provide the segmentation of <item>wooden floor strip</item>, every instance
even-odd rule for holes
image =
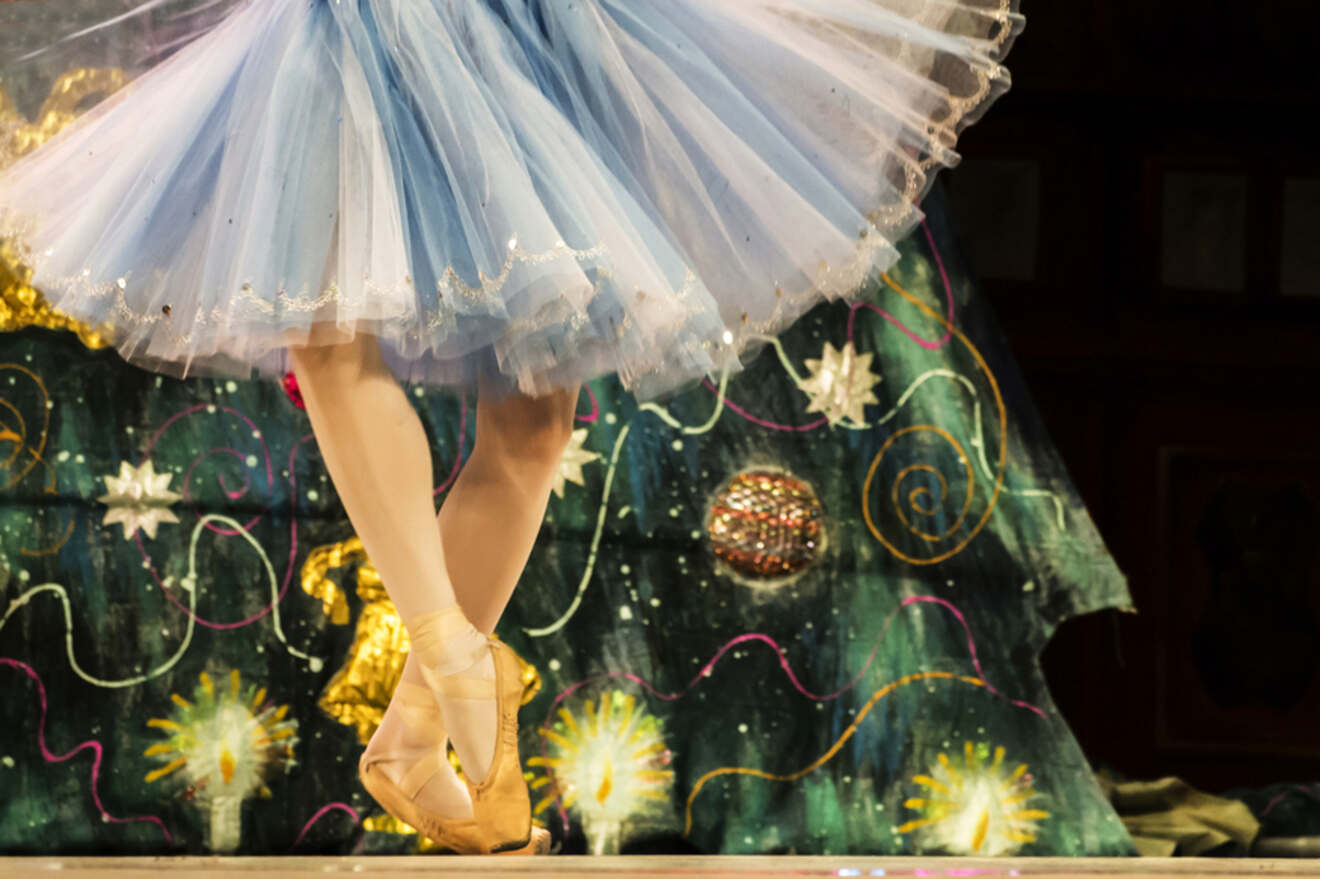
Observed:
[[[838,879],[1054,879],[1201,877],[1211,879],[1320,877],[1320,860],[1174,859],[962,859],[850,857],[599,857],[475,858],[414,856],[410,857],[316,857],[0,858],[0,877],[7,879],[93,879],[122,879],[159,873],[174,879],[255,879],[266,877],[353,874],[377,877],[451,876],[508,879],[544,874],[559,879],[626,877],[832,877]]]

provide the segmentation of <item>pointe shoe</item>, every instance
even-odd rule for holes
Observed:
[[[489,646],[495,666],[495,685],[499,719],[499,733],[491,765],[484,780],[476,785],[465,775],[476,821],[491,832],[495,838],[519,838],[532,827],[530,819],[530,799],[518,752],[518,733],[517,718],[523,695],[520,663],[513,651],[501,642],[491,640]]]
[[[461,854],[481,854],[536,855],[549,854],[551,839],[547,829],[529,826],[520,843],[499,842],[491,845],[492,834],[484,831],[474,810],[474,819],[456,819],[429,812],[417,804],[416,797],[436,773],[448,770],[447,739],[440,711],[430,689],[401,681],[395,692],[404,723],[413,729],[430,729],[438,734],[437,746],[413,764],[397,784],[377,764],[404,758],[390,751],[363,754],[359,762],[359,777],[365,789],[389,814],[406,823],[442,848]]]
[[[510,650],[476,629],[456,604],[445,609],[405,621],[420,669],[443,714],[459,710],[457,703],[469,701],[485,704],[477,710],[493,712],[493,748],[484,780],[477,785],[464,773],[472,800],[474,829],[457,827],[451,822],[445,825],[451,836],[460,834],[464,850],[494,853],[525,850],[529,845],[539,845],[531,820],[530,799],[517,752],[517,714],[522,698],[521,668]]]

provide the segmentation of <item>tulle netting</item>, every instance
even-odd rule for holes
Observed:
[[[57,308],[91,325],[108,327],[126,359],[173,374],[283,375],[288,347],[373,333],[400,379],[431,384],[486,385],[535,394],[614,372],[644,398],[728,366],[821,300],[848,297],[898,256],[894,246],[921,218],[918,206],[937,169],[957,163],[956,138],[1010,83],[1001,61],[1022,25],[1014,0],[361,0],[256,0],[239,4],[215,26],[145,72],[49,143],[0,173],[0,233],[23,243],[37,283]]]

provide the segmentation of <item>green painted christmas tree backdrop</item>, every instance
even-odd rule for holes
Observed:
[[[822,305],[740,372],[644,407],[605,379],[583,390],[577,428],[535,552],[500,632],[526,662],[522,741],[537,815],[567,851],[1035,854],[1126,854],[1132,847],[1047,692],[1037,657],[1057,623],[1076,613],[1128,603],[1126,588],[1063,470],[988,313],[960,263],[938,190],[895,271],[856,304]],[[67,326],[22,279],[0,247],[0,392],[0,687],[9,721],[0,728],[0,853],[327,852],[416,850],[419,841],[382,815],[356,781],[356,760],[397,678],[404,642],[397,616],[354,538],[295,397],[276,383],[167,379],[127,366],[92,333],[32,328]],[[118,0],[75,0],[60,4],[0,4],[0,167],[40,143],[147,62],[129,47],[166,47],[193,19],[163,14],[130,20],[131,41],[99,32],[14,66],[7,61],[124,8]],[[472,400],[432,390],[414,390],[434,445],[439,502],[472,444]]]
[[[1074,614],[1127,603],[1127,592],[1034,413],[1008,352],[960,264],[938,190],[896,270],[855,304],[822,305],[742,371],[643,407],[608,379],[587,387],[545,527],[500,633],[529,665],[522,739],[539,820],[571,851],[1116,854],[1130,846],[1045,687],[1037,657],[1057,623]],[[10,720],[0,731],[0,849],[8,853],[226,851],[251,853],[409,851],[417,842],[382,819],[355,779],[360,736],[391,684],[362,645],[398,644],[397,624],[352,537],[302,411],[277,383],[163,379],[84,346],[73,333],[30,329],[0,335],[0,679]],[[471,400],[417,388],[414,399],[433,436],[438,502],[472,443]]]

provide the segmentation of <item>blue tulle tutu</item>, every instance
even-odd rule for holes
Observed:
[[[491,385],[533,394],[617,371],[625,385],[648,397],[720,368],[822,299],[848,296],[897,257],[894,245],[920,218],[918,205],[936,169],[956,163],[955,138],[1009,82],[1000,61],[1022,24],[1013,0],[249,0],[0,175],[0,223],[24,248],[37,284],[59,310],[108,331],[130,361],[175,374],[283,374],[289,347],[373,333],[399,377],[428,384]]]

